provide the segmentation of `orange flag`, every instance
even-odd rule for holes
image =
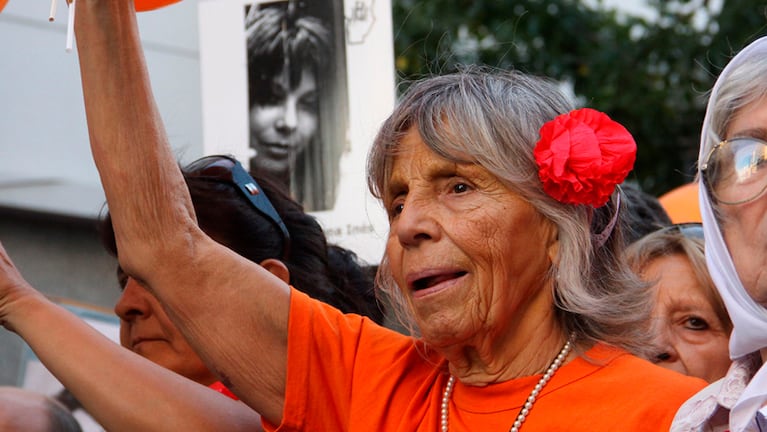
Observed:
[[[181,1],[179,0],[135,0],[135,6],[137,11],[148,11],[160,8]],[[7,4],[8,0],[0,0],[0,11],[2,11]]]
[[[666,193],[659,197],[659,201],[669,215],[673,223],[697,222],[701,222],[702,220],[698,203],[698,182],[693,182],[682,185]]]
[[[136,11],[142,12],[143,11],[148,11],[156,9],[175,3],[179,2],[181,0],[135,0]],[[8,0],[0,0],[0,2],[6,1]]]

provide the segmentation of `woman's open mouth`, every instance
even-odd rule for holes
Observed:
[[[468,273],[465,271],[456,271],[458,272],[441,273],[416,279],[409,284],[413,293],[414,297],[423,297],[453,286],[457,281]]]

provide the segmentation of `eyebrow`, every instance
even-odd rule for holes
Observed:
[[[728,139],[743,137],[748,137],[755,138],[767,141],[767,128],[750,128],[748,129],[736,131],[735,133],[729,134],[731,135]]]
[[[673,313],[678,313],[691,314],[689,313],[700,314],[710,312],[715,312],[715,307],[705,298],[694,298],[686,297],[683,299],[675,299],[668,304],[668,310]]]
[[[464,172],[461,172],[460,167],[462,164],[447,160],[434,163],[432,163],[426,168],[424,177],[426,181],[431,182],[441,179],[450,178],[458,176],[464,176]],[[407,184],[406,180],[399,178],[395,178],[395,176],[390,176],[390,185],[398,186]]]

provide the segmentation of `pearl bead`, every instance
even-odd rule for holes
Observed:
[[[510,429],[510,432],[518,432],[526,418],[530,412],[537,397],[545,386],[567,357],[572,347],[571,336],[560,351],[542,377],[531,392]],[[448,380],[442,397],[440,427],[441,432],[448,432],[449,402],[455,382],[455,377],[451,375]]]

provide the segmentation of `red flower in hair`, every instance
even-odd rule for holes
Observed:
[[[633,167],[636,156],[636,145],[632,136],[623,126],[609,118],[606,114],[589,108],[582,108],[559,116],[543,125],[540,130],[540,138],[534,150],[534,155],[539,167],[539,177],[543,184],[544,191],[558,201],[569,204],[584,204],[598,207],[605,204],[617,185],[621,183]]]

